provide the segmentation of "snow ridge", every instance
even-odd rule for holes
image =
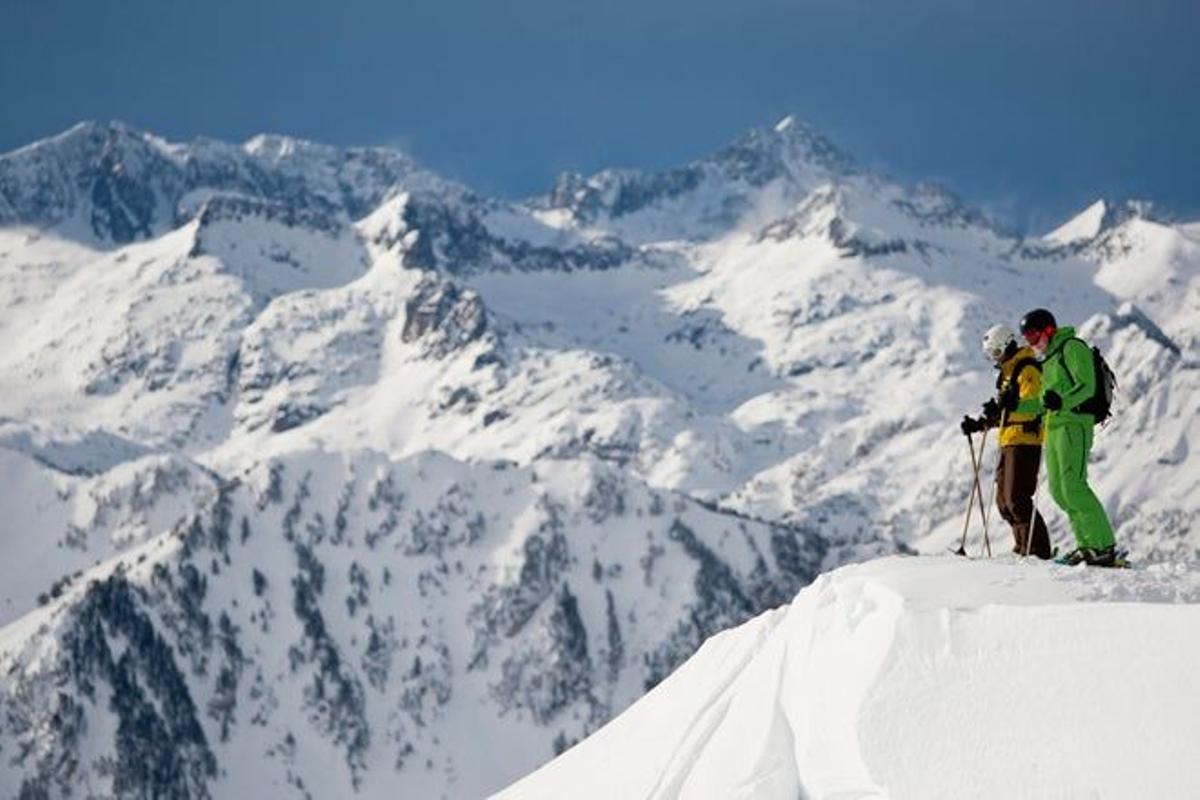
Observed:
[[[1143,573],[1026,566],[1013,556],[991,564],[945,557],[884,559],[822,575],[790,604],[713,638],[669,679],[588,740],[495,797],[500,798],[605,797],[690,798],[892,797],[1131,796],[1185,796],[1200,785],[1200,771],[1186,755],[1197,734],[1197,700],[1180,694],[1200,642],[1176,635],[1200,615],[1200,572],[1185,565],[1164,565]]]

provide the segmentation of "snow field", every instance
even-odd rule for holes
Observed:
[[[1074,569],[1006,558],[985,562],[946,557],[891,557],[829,572],[800,593],[790,606],[772,611],[710,640],[683,667],[607,726],[551,763],[496,796],[510,800],[549,798],[837,798],[1190,797],[1200,790],[1200,763],[1192,757],[1200,734],[1200,694],[1188,691],[1200,653],[1200,569],[1181,564],[1136,571]]]

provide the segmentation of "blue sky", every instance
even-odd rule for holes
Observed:
[[[590,171],[607,166],[664,167],[706,154],[743,131],[793,113],[815,125],[856,158],[904,180],[937,179],[1017,226],[1041,229],[1100,195],[1145,197],[1187,216],[1200,217],[1200,6],[1199,0],[838,0],[612,0],[582,4],[571,0],[459,0],[321,3],[296,0],[226,2],[6,0],[0,7],[0,150],[8,150],[86,119],[121,119],[178,140],[200,135],[239,140],[266,129],[339,144],[399,144],[429,166],[485,191],[516,197],[545,190],[560,170]]]

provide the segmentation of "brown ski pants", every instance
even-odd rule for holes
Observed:
[[[1024,553],[1030,530],[1030,523],[1034,510],[1033,501],[1041,458],[1041,447],[1037,445],[1009,445],[1001,448],[1000,459],[996,475],[997,491],[997,507],[1003,518],[1011,525],[1014,538],[1014,552]],[[1052,554],[1049,536],[1044,521],[1039,513],[1033,521],[1033,538],[1028,548],[1031,554],[1047,560]]]

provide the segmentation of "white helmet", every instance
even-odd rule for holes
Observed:
[[[982,341],[982,348],[985,354],[995,361],[999,361],[1012,343],[1015,343],[1015,334],[1012,329],[1005,325],[999,324],[990,328],[984,335]]]

